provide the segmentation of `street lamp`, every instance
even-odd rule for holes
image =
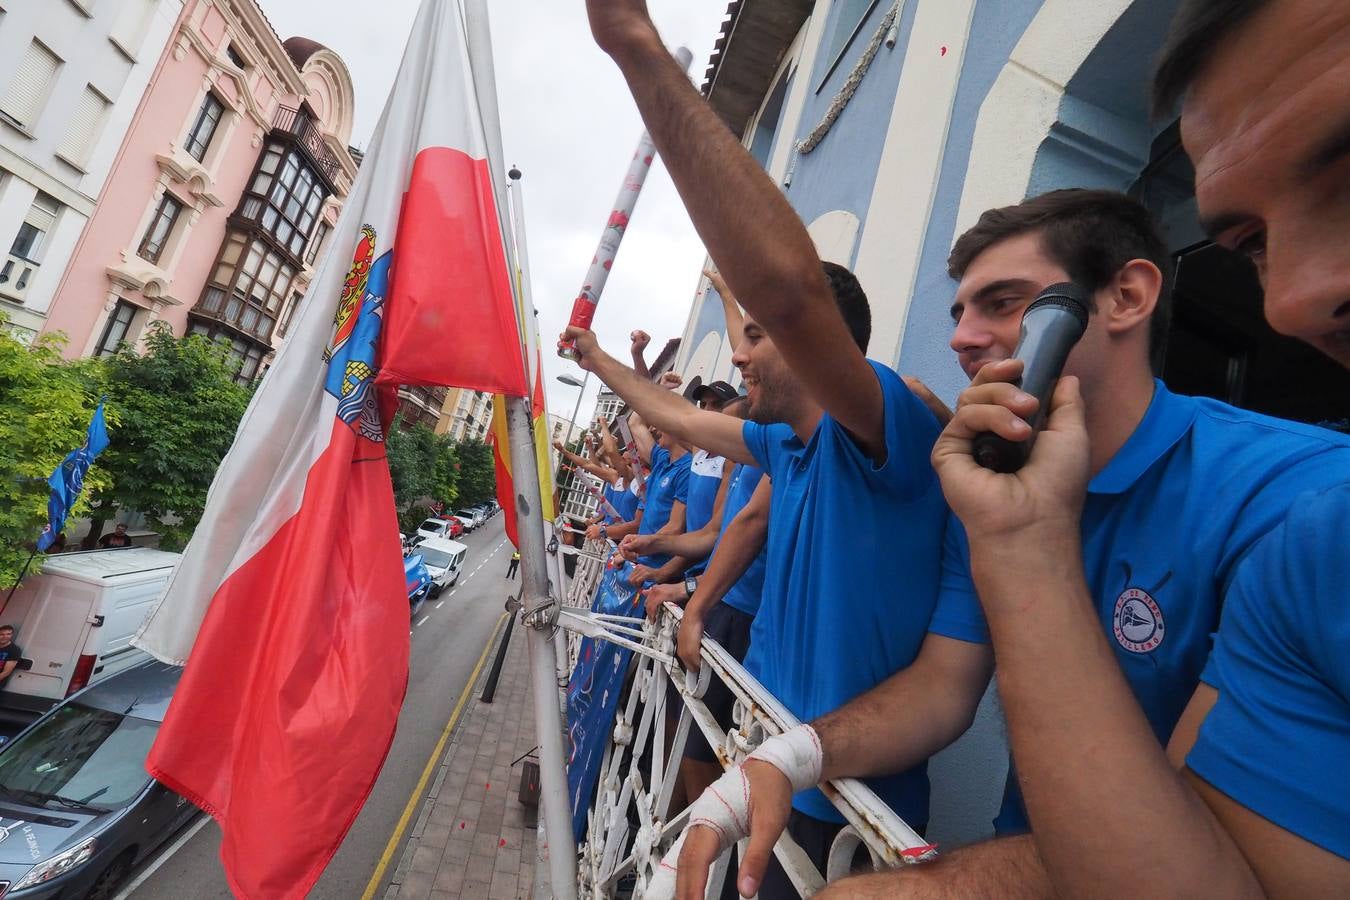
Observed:
[[[568,386],[580,388],[578,396],[565,438],[562,443],[565,448],[570,444],[570,439],[584,394],[585,388],[589,380],[591,372],[587,371],[584,380],[578,380],[572,373],[567,373],[557,376],[558,381]]]

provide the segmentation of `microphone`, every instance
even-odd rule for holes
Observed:
[[[1040,406],[1028,423],[1032,429],[1032,436],[1023,441],[1012,442],[990,431],[974,437],[972,450],[975,461],[983,467],[1001,473],[1017,472],[1029,458],[1035,437],[1043,427],[1048,414],[1050,399],[1068,355],[1087,329],[1091,293],[1077,284],[1066,282],[1052,285],[1043,290],[1024,312],[1018,345],[1012,357],[1024,361],[1023,373],[1017,384],[1025,392],[1037,398]]]

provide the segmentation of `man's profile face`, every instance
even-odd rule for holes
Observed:
[[[1018,344],[1023,313],[1040,292],[1051,285],[1072,280],[1064,268],[1043,253],[1038,233],[1030,232],[1011,237],[989,246],[970,263],[958,287],[951,314],[955,325],[950,345],[967,377],[973,380],[983,366],[1011,358]],[[1065,367],[1065,373],[1083,375],[1087,373],[1075,371],[1074,362],[1083,355],[1076,347]],[[1089,333],[1094,332],[1097,316],[1089,318]],[[1080,344],[1090,343],[1091,334],[1086,334]]]
[[[748,314],[744,320],[742,341],[735,349],[732,362],[741,372],[749,405],[748,418],[756,423],[767,424],[787,421],[792,418],[793,404],[792,398],[802,393],[799,383],[768,335]]]
[[[1303,340],[1350,367],[1350,151],[1350,4],[1340,0],[1275,0],[1226,38],[1187,94],[1182,115],[1182,140],[1196,170],[1196,194],[1202,223],[1217,243],[1250,257],[1265,289],[1265,316],[1275,330]]]

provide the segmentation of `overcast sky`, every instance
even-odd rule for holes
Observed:
[[[570,417],[578,392],[556,381],[556,375],[576,368],[549,351],[566,322],[642,130],[641,120],[615,65],[591,42],[582,0],[490,0],[506,163],[522,169],[534,298],[544,342],[550,412]],[[651,173],[608,283],[594,324],[603,346],[626,360],[629,332],[641,327],[654,336],[649,361],[668,339],[682,335],[705,253],[663,167]],[[350,68],[356,94],[354,145],[366,147],[395,75],[419,0],[325,0],[259,0],[282,39],[301,34],[336,50]],[[691,69],[700,85],[726,9],[726,0],[649,0],[649,7],[669,46],[688,45],[695,56]],[[596,387],[593,378],[579,418],[586,421]]]

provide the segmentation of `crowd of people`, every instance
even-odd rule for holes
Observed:
[[[986,212],[954,243],[947,265],[956,286],[950,351],[971,382],[952,410],[920,383],[866,357],[872,323],[865,287],[843,266],[823,261],[780,191],[698,95],[665,49],[640,0],[586,0],[595,39],[619,66],[711,258],[745,395],[723,381],[678,388],[651,380],[642,359],[645,334],[634,333],[629,366],[605,352],[590,331],[568,328],[581,362],[629,406],[623,422],[604,422],[584,454],[564,453],[604,483],[602,507],[587,536],[616,542],[654,615],[667,601],[685,606],[677,648],[687,668],[698,670],[701,637],[715,638],[802,722],[724,774],[704,741],[692,740],[681,772],[691,820],[648,894],[702,898],[709,865],[739,837],[750,837],[735,883],[742,896],[796,896],[771,849],[785,829],[820,868],[844,820],[814,786],[837,777],[860,777],[920,834],[930,818],[926,760],[965,733],[995,672],[1012,754],[994,840],[943,853],[937,862],[837,881],[819,897],[1350,896],[1350,565],[1342,534],[1350,515],[1350,440],[1332,430],[1267,417],[1214,400],[1174,394],[1155,376],[1170,317],[1173,261],[1148,211],[1123,193],[1065,188]],[[1350,256],[1341,249],[1350,220],[1350,8],[1333,0],[1183,0],[1156,72],[1155,108],[1181,108],[1183,144],[1195,165],[1199,216],[1216,243],[1250,259],[1262,280],[1268,322],[1350,366]],[[1021,314],[1045,287],[1067,281],[1091,296],[1088,324],[1034,434],[1038,400],[1019,389]],[[1027,464],[1010,474],[979,466],[971,443],[987,432],[1014,442],[1034,440]],[[704,700],[725,726],[733,700],[715,686]]]

